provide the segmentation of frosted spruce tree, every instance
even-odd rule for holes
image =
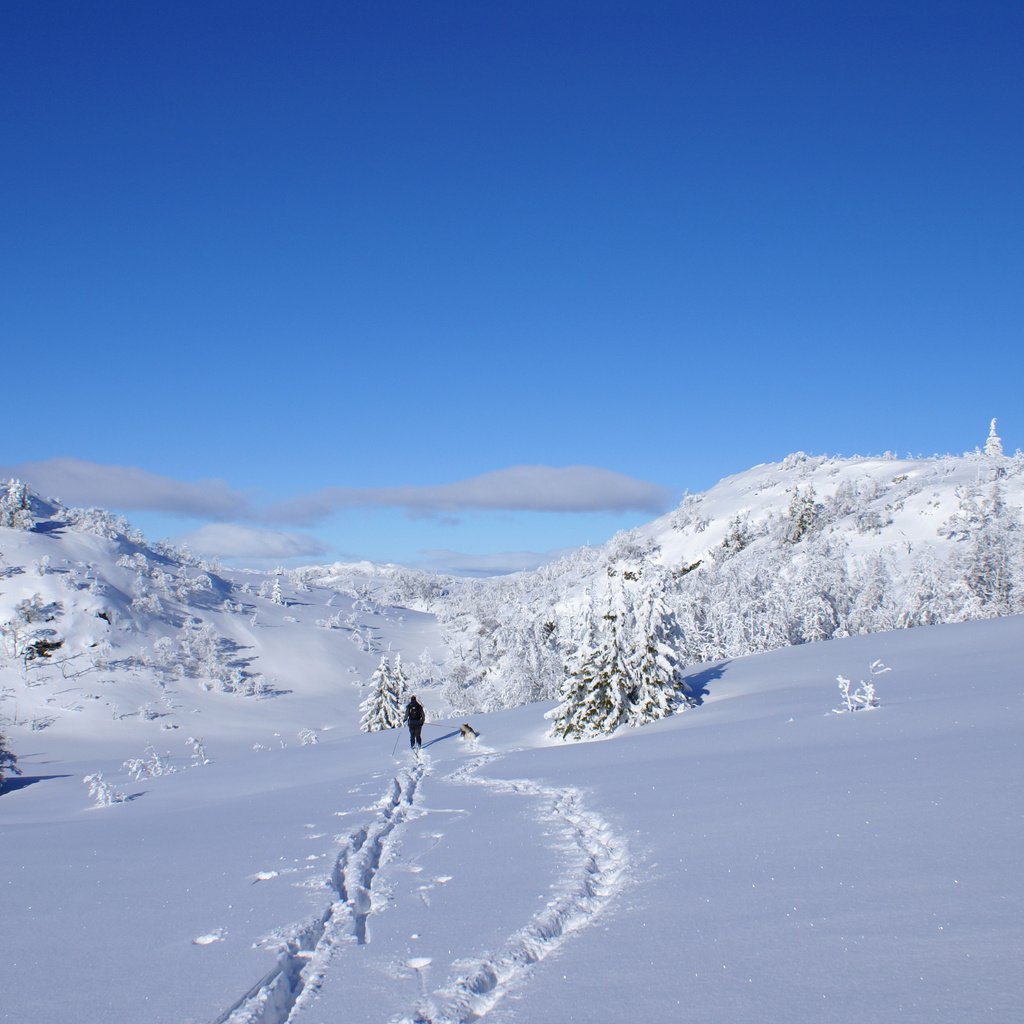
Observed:
[[[634,654],[633,687],[629,694],[628,723],[635,727],[666,717],[682,707],[692,706],[693,702],[686,690],[681,673],[678,654],[683,642],[682,631],[674,613],[665,601],[661,592],[650,586],[642,594],[637,614],[637,648]]]
[[[31,530],[34,522],[31,510],[27,488],[20,480],[10,479],[7,483],[6,488],[0,496],[0,527],[4,527],[23,530]]]
[[[635,689],[628,658],[622,646],[619,617],[610,610],[603,618],[603,626],[595,628],[596,642],[594,646],[580,650],[579,660],[566,668],[566,675],[559,694],[560,703],[548,716],[553,720],[551,735],[565,739],[583,739],[611,733],[629,719],[630,694]]]
[[[383,656],[377,669],[370,678],[370,694],[359,704],[362,715],[359,728],[365,732],[380,731],[401,726],[404,712],[403,704],[405,697],[404,676],[401,672],[400,659],[397,673],[392,669],[387,656]]]
[[[400,707],[404,704],[405,700],[410,688],[408,675],[404,669],[400,653],[396,653],[392,670],[392,677],[394,685],[394,689],[398,696]]]
[[[809,485],[803,492],[797,485],[794,490],[786,516],[783,539],[789,543],[798,543],[801,539],[815,531],[821,524],[823,507],[817,500],[813,485]]]
[[[1024,608],[1018,589],[1017,581],[1024,577],[1024,527],[1015,508],[1008,505],[1004,499],[1002,481],[997,477],[992,483],[988,498],[977,503],[982,519],[968,536],[953,563],[959,570],[959,575],[977,602],[978,613],[972,617],[985,618],[1015,614]]]
[[[989,435],[986,442],[985,451],[986,455],[993,458],[998,458],[1003,456],[1004,452],[1001,439],[996,432],[997,421],[994,417],[991,422]]]

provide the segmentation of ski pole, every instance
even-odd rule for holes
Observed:
[[[401,736],[400,732],[396,736],[395,745],[394,743],[392,754],[392,758],[395,755],[397,748],[398,743]],[[397,732],[397,726],[396,729]]]

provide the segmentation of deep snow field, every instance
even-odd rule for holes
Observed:
[[[96,716],[96,736],[54,728],[9,734],[25,775],[0,796],[4,955],[0,965],[0,1020],[29,1024],[213,1024],[217,1022],[513,1022],[1011,1022],[1024,1004],[1022,735],[1024,619],[1018,617],[832,640],[704,667],[688,675],[705,693],[703,705],[675,718],[597,742],[563,745],[546,738],[545,704],[473,718],[480,740],[465,742],[428,691],[422,760],[410,754],[404,733],[358,733],[357,688],[343,676],[313,680],[310,692],[256,700],[197,689],[186,679],[166,699],[182,725],[173,735],[176,773],[134,781],[119,766],[145,742],[172,746],[158,719],[118,722],[119,748]],[[877,659],[891,670],[876,677],[880,707],[840,715],[836,675],[863,680]],[[98,770],[129,799],[110,807],[93,807],[81,777]],[[192,767],[183,742],[191,714],[211,763]],[[285,623],[265,625],[263,662],[273,665],[272,631]],[[429,622],[409,616],[398,627],[429,633]],[[301,744],[301,729],[314,729],[320,742]]]

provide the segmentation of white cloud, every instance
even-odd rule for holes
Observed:
[[[248,518],[251,513],[248,498],[220,480],[183,482],[155,474],[136,467],[103,465],[68,457],[61,457],[39,462],[28,462],[0,468],[0,476],[20,478],[40,494],[61,499],[66,504],[93,506],[122,510],[147,510],[203,518]]]
[[[457,514],[468,511],[525,511],[567,513],[642,511],[657,514],[669,507],[673,497],[665,488],[598,467],[515,466],[447,484],[377,488],[327,488],[262,509],[254,508],[248,496],[219,480],[183,482],[136,467],[104,465],[69,457],[0,467],[0,476],[18,477],[42,494],[72,504],[102,507],[117,511],[147,511],[236,524],[217,529],[212,524],[186,537],[186,542],[200,552],[225,558],[242,557],[280,559],[319,555],[327,549],[315,539],[301,534],[239,526],[238,522],[311,525],[345,508],[400,508],[411,516],[433,517],[455,523]],[[437,552],[452,571],[491,574],[539,565],[544,556],[526,552],[499,554],[491,564],[478,559],[474,566],[462,566],[456,553]]]
[[[493,510],[559,512],[610,512],[643,511],[655,514],[665,510],[673,498],[665,488],[598,467],[578,466],[562,467],[518,466],[491,472],[451,484],[381,488],[329,488],[279,504],[268,511],[268,518],[282,522],[310,523],[318,521],[341,509],[356,507],[398,507],[415,514],[449,513],[461,510]]]
[[[316,538],[303,534],[277,531],[243,525],[223,523],[215,523],[206,525],[177,539],[199,554],[222,559],[245,558],[279,560],[322,555],[329,549]]]

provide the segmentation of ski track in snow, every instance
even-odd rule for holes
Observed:
[[[421,996],[414,1014],[395,1019],[395,1024],[470,1024],[483,1018],[509,992],[526,981],[531,967],[559,948],[568,937],[589,924],[623,886],[629,858],[628,845],[601,816],[586,809],[581,792],[573,788],[553,788],[529,779],[506,780],[482,778],[476,772],[500,755],[483,754],[452,773],[446,781],[486,787],[502,793],[532,797],[541,801],[540,819],[560,835],[560,844],[574,851],[573,864],[554,898],[492,953],[456,961],[457,974],[431,996],[426,994],[421,976]],[[371,821],[348,835],[335,862],[330,881],[335,898],[321,916],[294,930],[286,939],[276,967],[212,1024],[286,1024],[296,1019],[320,989],[336,948],[344,943],[366,944],[369,940],[367,923],[373,908],[373,884],[378,870],[386,857],[394,829],[408,818],[420,781],[429,771],[429,758],[400,772],[391,782]]]
[[[603,818],[585,808],[581,792],[573,788],[556,789],[532,780],[502,780],[477,777],[476,772],[499,755],[488,754],[475,759],[449,776],[448,781],[482,785],[500,792],[540,798],[542,804],[541,819],[559,831],[578,856],[572,874],[562,880],[561,892],[523,927],[515,932],[495,951],[481,957],[461,960],[458,965],[461,973],[431,998],[423,997],[413,1017],[402,1017],[399,1024],[470,1024],[483,1018],[506,994],[526,980],[531,967],[556,950],[572,934],[590,924],[596,916],[623,887],[629,858],[628,844]]]
[[[392,833],[409,815],[419,783],[430,765],[425,759],[413,767],[402,769],[392,780],[377,806],[374,818],[347,836],[336,859],[329,882],[334,897],[323,914],[298,927],[286,938],[276,966],[227,1011],[215,1019],[214,1024],[287,1024],[318,992],[335,949],[342,943],[352,942],[362,945],[369,941],[367,922],[373,908],[373,882],[390,846]]]

